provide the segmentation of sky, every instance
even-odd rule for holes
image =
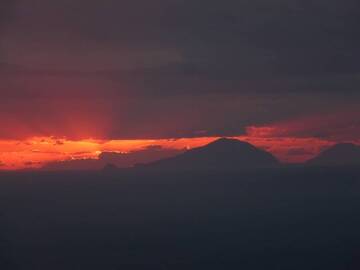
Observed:
[[[0,6],[0,109],[0,167],[7,169],[40,166],[49,161],[83,158],[96,158],[104,151],[132,152],[154,146],[179,150],[204,144],[219,137],[235,137],[249,141],[262,148],[270,151],[284,162],[304,161],[328,146],[340,142],[358,142],[360,138],[360,64],[360,39],[358,32],[360,25],[360,3],[355,0],[247,0],[130,0],[31,0],[2,0]]]

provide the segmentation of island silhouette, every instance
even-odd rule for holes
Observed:
[[[280,165],[280,163],[273,155],[250,144],[236,139],[222,138],[201,147],[191,149],[177,156],[164,159],[147,164],[140,164],[135,167],[139,168],[165,170],[235,170],[251,168],[269,168]]]
[[[360,146],[350,143],[341,143],[333,146],[327,149],[326,149],[317,156],[306,163],[307,165],[316,166],[333,166],[356,165],[360,165]]]
[[[107,152],[102,153],[98,159],[68,160],[48,163],[41,169],[49,171],[78,170],[93,170],[114,171],[117,169],[122,169],[170,171],[187,171],[204,171],[208,170],[215,171],[234,171],[239,170],[283,167],[294,166],[328,166],[332,167],[343,166],[355,166],[360,165],[360,146],[352,143],[340,143],[326,149],[313,158],[302,164],[290,164],[282,163],[270,153],[264,150],[258,148],[250,143],[230,138],[221,138],[203,146],[187,150],[178,150],[164,149],[159,146],[152,146],[142,150],[125,154],[121,153]]]

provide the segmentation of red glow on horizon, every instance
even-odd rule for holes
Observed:
[[[283,162],[292,163],[300,163],[312,158],[325,148],[340,142],[347,142],[360,143],[353,138],[360,138],[360,125],[356,119],[348,116],[360,116],[360,112],[347,112],[327,114],[306,117],[260,126],[250,126],[246,128],[247,133],[242,136],[232,137],[240,140],[248,142],[271,153]],[[220,137],[207,137],[168,139],[144,139],[120,140],[74,139],[51,137],[33,137],[28,139],[0,140],[0,169],[9,170],[32,168],[39,168],[50,162],[83,159],[97,159],[102,152],[112,152],[125,153],[143,150],[150,146],[159,146],[164,149],[181,150],[204,146]],[[79,122],[84,124],[72,129],[76,137],[85,133],[92,134],[92,129],[89,121],[84,123],[80,118],[73,122],[69,120],[67,127],[72,123]],[[104,130],[100,126],[99,131]]]
[[[175,149],[180,150],[193,148],[203,146],[219,138],[219,137],[184,138],[176,139],[123,140],[75,140],[59,139],[52,137],[36,137],[26,140],[0,140],[0,168],[6,170],[11,170],[31,168],[40,168],[45,164],[50,162],[77,159],[97,159],[100,153],[105,152],[117,152],[122,153],[138,151],[150,146],[157,145],[165,149]],[[268,128],[263,129],[250,129],[249,135],[234,137],[234,138],[248,142],[273,154],[283,162],[302,162],[314,156],[318,153],[325,147],[329,146],[334,143],[324,140],[313,138],[277,137],[272,138],[263,136]]]

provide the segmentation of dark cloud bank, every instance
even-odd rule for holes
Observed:
[[[0,69],[2,99],[0,104],[4,109],[0,114],[0,118],[27,124],[31,127],[21,132],[20,137],[30,133],[75,136],[68,119],[80,109],[82,123],[99,125],[105,132],[94,136],[111,138],[166,137],[189,137],[199,135],[235,135],[244,133],[244,128],[249,125],[264,124],[289,119],[303,115],[314,115],[331,111],[341,111],[349,107],[356,107],[359,100],[360,39],[357,33],[360,26],[360,10],[358,1],[304,1],[286,0],[266,1],[262,0],[242,1],[229,0],[225,1],[204,0],[192,1],[177,0],[135,1],[71,1],[2,1],[4,9],[0,10],[1,54],[3,59]],[[10,138],[16,129],[10,126],[1,136]],[[33,113],[33,103],[43,113]],[[84,134],[94,134],[91,129]]]

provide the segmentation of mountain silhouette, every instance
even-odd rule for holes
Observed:
[[[202,147],[196,148],[186,151],[186,152],[174,157],[165,159],[140,166],[146,168],[162,170],[236,170],[250,168],[262,168],[273,167],[279,164],[278,160],[268,152],[261,150],[248,143],[233,139],[222,138]]]
[[[340,143],[342,144],[337,144],[329,148],[322,152],[316,157],[307,162],[308,165],[332,166],[353,165],[360,165],[360,146],[350,143]]]

